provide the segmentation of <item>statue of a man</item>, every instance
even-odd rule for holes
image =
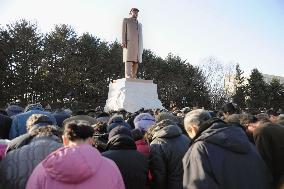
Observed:
[[[125,78],[137,78],[138,63],[141,63],[142,61],[143,44],[142,37],[142,27],[141,23],[139,23],[137,19],[139,10],[136,8],[132,8],[130,11],[130,16],[129,18],[125,18],[123,19],[122,32],[122,37],[123,57],[123,61],[125,65]]]

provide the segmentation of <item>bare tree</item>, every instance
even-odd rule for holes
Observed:
[[[232,63],[228,64],[224,64],[215,57],[208,57],[204,59],[203,58],[202,64],[199,66],[203,73],[206,79],[206,84],[209,90],[209,92],[211,103],[211,108],[214,109],[218,109],[225,103],[229,101],[230,101],[230,96],[228,92],[225,88],[225,79],[226,77],[230,77],[233,73],[233,67]]]

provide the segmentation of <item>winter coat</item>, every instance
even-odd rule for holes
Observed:
[[[5,139],[0,139],[0,162],[5,155],[5,152],[8,144],[9,142],[9,140]]]
[[[62,127],[63,125],[63,121],[68,118],[70,117],[70,115],[64,111],[57,111],[51,114],[55,117],[58,127]]]
[[[24,189],[27,181],[33,170],[47,155],[54,151],[62,146],[57,137],[53,136],[43,136],[41,137],[35,137],[29,144],[22,147],[18,149],[14,150],[7,154],[1,162],[0,167],[0,182],[1,180],[0,188],[19,189]]]
[[[183,159],[184,171],[183,183],[184,189],[265,189],[269,189],[271,186],[271,176],[264,162],[261,158],[256,149],[249,141],[248,138],[242,128],[235,125],[226,124],[226,123],[218,119],[210,120],[200,127],[197,136],[193,139],[193,143]]]
[[[137,62],[141,63],[142,61],[143,46],[142,27],[141,23],[139,23],[136,19],[130,18],[125,18],[123,19],[122,30],[122,43],[126,44],[126,48],[123,49],[123,62],[129,62],[127,61],[133,62]]]
[[[26,188],[29,189],[73,189],[77,188],[88,189],[94,188],[103,189],[125,189],[124,184],[120,172],[115,163],[108,159],[104,157],[102,157],[98,150],[87,144],[84,144],[71,147],[64,147],[59,149],[51,154],[36,167],[33,172],[28,181]]]
[[[146,157],[140,153],[136,151],[136,147],[134,141],[131,137],[124,135],[118,134],[113,137],[109,140],[108,147],[109,150],[102,153],[102,155],[112,160],[116,163],[119,168],[123,178],[125,185],[125,189],[146,189],[147,187],[148,166],[148,162]]]
[[[26,134],[21,135],[13,139],[9,142],[5,152],[6,154],[9,153],[9,152],[22,147],[23,146],[29,144],[33,138],[33,137],[30,133],[26,133]]]
[[[50,112],[46,112],[39,110],[29,110],[29,111],[15,115],[13,119],[9,135],[9,139],[13,139],[16,138],[16,137],[26,133],[27,131],[26,127],[26,123],[29,117],[34,114],[42,114],[46,115],[50,118],[54,125],[56,125],[56,119],[52,116]]]
[[[144,139],[140,139],[140,140],[135,141],[136,147],[138,152],[139,152],[147,157],[149,157],[150,153],[150,148],[149,146]]]
[[[12,119],[10,117],[0,114],[0,139],[9,139],[9,134],[12,122]]]
[[[284,177],[284,126],[279,125],[270,123],[268,123],[257,127],[253,134],[253,135],[257,149],[271,171],[274,179],[274,185],[277,185],[281,177]]]
[[[153,140],[150,144],[150,167],[151,173],[153,177],[153,188],[162,189],[182,189],[183,168],[182,163],[182,159],[184,155],[189,148],[190,140],[187,136],[183,135],[181,129],[171,121],[172,125],[167,125],[154,131]]]

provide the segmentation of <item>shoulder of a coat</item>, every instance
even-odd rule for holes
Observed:
[[[193,143],[190,148],[191,152],[197,152],[201,153],[205,152],[206,147],[204,142],[202,141],[198,141],[194,143]]]

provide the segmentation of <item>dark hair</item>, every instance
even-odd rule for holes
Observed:
[[[248,114],[241,114],[240,119],[240,124],[244,126],[247,124],[254,123],[256,123],[258,121],[256,117],[254,115]]]
[[[236,105],[232,103],[229,103],[225,104],[225,105],[222,110],[224,113],[235,114],[233,113],[238,113],[238,111]]]
[[[94,129],[86,122],[73,121],[71,122],[67,122],[64,126],[64,135],[69,139],[67,140],[74,141],[79,139],[83,139],[84,140],[88,138],[93,136],[94,132]]]
[[[95,134],[100,134],[107,133],[107,124],[103,122],[98,122],[94,125],[93,126]]]
[[[143,139],[143,135],[141,131],[139,130],[141,129],[134,129],[132,130],[131,131],[132,135],[134,140],[137,141],[138,140]]]
[[[97,116],[97,118],[104,117],[109,117],[111,115],[109,113],[103,112],[101,113]]]

